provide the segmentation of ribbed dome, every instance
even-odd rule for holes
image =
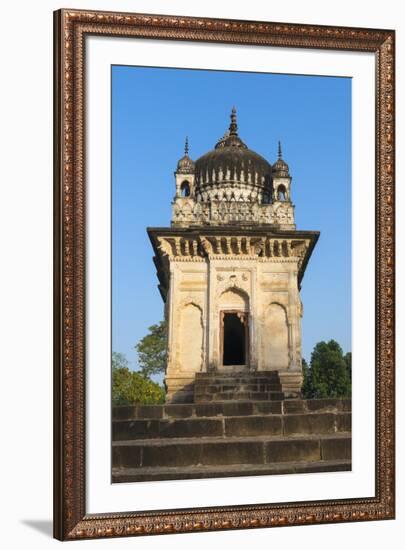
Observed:
[[[209,184],[220,185],[225,182],[242,183],[247,183],[261,187],[269,186],[271,177],[271,165],[262,157],[253,151],[236,147],[224,147],[224,148],[212,150],[198,159],[195,164],[197,188]]]
[[[196,185],[196,191],[200,198],[204,200],[204,191],[209,193],[210,200],[215,189],[226,189],[235,191],[234,195],[235,200],[253,200],[260,199],[266,202],[270,196],[272,167],[263,157],[251,150],[247,146],[240,138],[237,132],[236,112],[233,108],[231,116],[231,123],[228,132],[218,142],[213,150],[200,157],[195,163]]]

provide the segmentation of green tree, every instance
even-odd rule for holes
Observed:
[[[122,405],[145,404],[155,404],[164,403],[165,397],[165,393],[163,387],[156,383],[146,378],[138,372],[132,371],[128,368],[129,363],[123,353],[113,352],[112,357],[112,398],[113,406]]]
[[[167,359],[167,329],[165,321],[161,321],[159,324],[153,325],[148,328],[148,334],[141,339],[135,347],[138,354],[138,360],[141,374],[146,378],[156,374],[164,373],[166,369]]]
[[[347,352],[344,357],[344,358],[351,383],[352,377],[352,354],[351,352]]]
[[[129,363],[126,357],[123,353],[116,352],[112,352],[112,366],[113,370],[116,369],[129,369]]]
[[[303,379],[302,393],[304,398],[306,399],[310,399],[314,397],[314,392],[312,384],[312,381],[311,370],[307,363],[305,359],[303,357],[302,362],[302,366],[304,381]]]
[[[351,389],[350,376],[342,349],[336,341],[331,340],[328,342],[321,341],[315,346],[311,355],[310,368],[310,375],[313,397],[317,398],[334,397],[349,397],[351,394]]]

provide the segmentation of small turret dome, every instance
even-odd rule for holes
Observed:
[[[193,160],[189,157],[188,152],[189,148],[188,143],[188,139],[186,136],[185,149],[185,153],[183,157],[178,161],[176,172],[179,173],[187,174],[194,173],[195,167]]]
[[[288,165],[282,158],[281,144],[279,140],[278,145],[278,158],[276,162],[274,163],[272,171],[273,176],[280,177],[288,177],[290,176],[289,171],[289,167]]]

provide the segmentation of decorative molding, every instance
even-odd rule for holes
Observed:
[[[263,204],[259,203],[260,196],[252,195],[252,189],[246,184],[245,195],[241,195],[242,191],[237,192],[232,188],[227,191],[222,184],[220,188],[215,188],[204,191],[199,199],[177,197],[172,204],[172,225],[183,227],[198,225],[202,226],[211,225],[217,226],[232,223],[271,224],[277,226],[294,229],[294,208],[290,202],[283,201],[272,204]]]
[[[235,290],[241,292],[247,298],[249,305],[251,301],[251,274],[245,271],[241,272],[229,272],[221,271],[221,273],[217,275],[216,296],[216,301],[218,302],[219,297],[225,293],[225,292]],[[221,277],[222,279],[218,281],[218,277]]]
[[[266,237],[234,236],[225,234],[205,235],[203,233],[184,236],[157,236],[158,243],[157,247],[163,255],[167,256],[171,260],[175,260],[188,258],[199,261],[204,257],[215,258],[225,258],[229,257],[238,259],[253,258],[271,258],[282,263],[285,259],[294,258],[298,261],[300,267],[310,247],[310,239],[298,239],[293,235],[289,238],[282,237],[274,238]]]

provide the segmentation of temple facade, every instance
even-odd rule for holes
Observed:
[[[194,162],[189,155],[187,139],[184,156],[179,160],[175,174],[175,194],[172,204],[171,227],[147,228],[154,250],[160,292],[165,303],[165,314],[168,330],[168,360],[165,378],[167,402],[188,402],[193,400],[195,378],[198,373],[225,373],[230,377],[260,371],[277,371],[283,393],[287,397],[299,397],[303,380],[301,357],[301,320],[303,313],[300,289],[306,266],[319,236],[318,231],[304,231],[296,229],[291,192],[291,177],[288,165],[283,159],[279,142],[278,158],[273,164],[247,147],[238,134],[236,112],[233,108],[229,129],[210,151]]]

